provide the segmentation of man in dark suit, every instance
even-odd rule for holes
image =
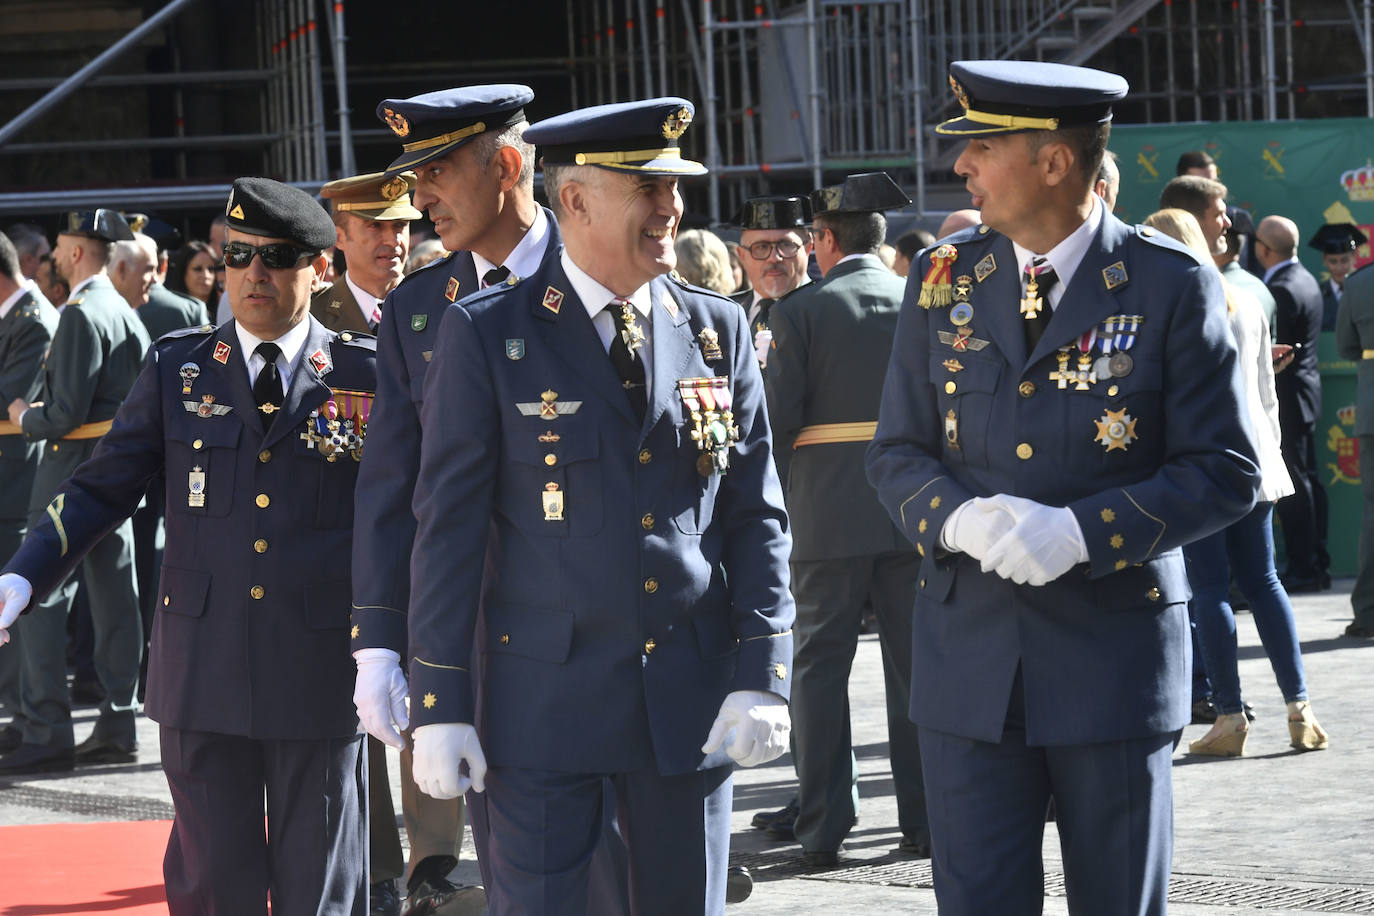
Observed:
[[[227,281],[235,319],[218,329],[192,328],[161,339],[93,458],[66,481],[0,576],[0,627],[10,627],[30,596],[50,590],[111,527],[133,512],[150,481],[165,471],[169,529],[149,669],[148,714],[161,725],[161,759],[177,812],[163,865],[170,913],[204,913],[265,914],[268,896],[277,912],[363,913],[367,907],[360,798],[361,742],[350,698],[354,670],[348,655],[349,582],[321,559],[350,554],[353,494],[373,388],[375,348],[370,338],[332,334],[308,316],[309,292],[335,234],[329,218],[309,194],[268,179],[240,178],[228,199]]]
[[[422,790],[446,798],[470,785],[487,796],[489,896],[494,912],[541,912],[555,900],[573,912],[587,907],[588,855],[602,829],[604,780],[612,780],[629,855],[629,887],[634,911],[721,913],[725,899],[732,760],[751,766],[781,755],[786,745],[792,607],[784,564],[790,543],[773,463],[762,386],[743,314],[735,302],[664,278],[676,262],[671,238],[683,211],[676,180],[705,170],[682,156],[677,142],[694,114],[685,99],[665,98],[579,110],[529,127],[523,139],[541,146],[546,187],[567,242],[561,256],[515,284],[495,287],[446,312],[426,382],[409,623],[411,722],[415,729],[415,777]],[[468,674],[474,649],[482,653],[480,675]]]
[[[765,371],[771,347],[770,313],[773,303],[811,280],[806,271],[811,250],[809,226],[811,219],[809,198],[777,196],[746,200],[735,220],[741,231],[739,259],[751,288],[732,297],[745,308],[760,368]]]
[[[337,249],[344,257],[345,271],[334,283],[316,292],[312,298],[312,315],[331,330],[351,330],[374,334],[380,324],[383,300],[402,280],[410,241],[409,223],[423,215],[411,205],[410,195],[415,183],[415,173],[406,171],[396,174],[370,173],[331,181],[322,186],[320,196],[329,201],[337,235]]]
[[[50,502],[62,481],[93,453],[138,374],[150,340],[134,313],[112,285],[106,271],[109,245],[133,237],[123,217],[113,210],[99,210],[67,214],[51,259],[55,270],[71,289],[46,361],[41,401],[31,404],[27,398],[13,397],[8,406],[10,423],[22,428],[27,441],[47,440],[34,481],[29,510],[29,529],[50,513]],[[44,599],[30,616],[21,651],[21,711],[23,745],[0,759],[0,775],[71,769],[74,763],[127,763],[136,760],[136,698],[142,638],[132,556],[132,526],[124,518],[92,547],[82,566],[95,633],[95,669],[106,694],[93,733],[75,749],[65,662],[66,625],[77,587],[74,576],[67,576],[44,591]]]
[[[1284,459],[1296,492],[1278,501],[1276,508],[1282,528],[1288,564],[1282,581],[1289,593],[1314,592],[1330,588],[1329,557],[1326,547],[1328,510],[1326,493],[1319,477],[1316,455],[1316,424],[1321,412],[1321,384],[1318,362],[1318,343],[1321,331],[1323,302],[1317,280],[1297,261],[1298,229],[1292,221],[1282,216],[1269,216],[1259,221],[1254,250],[1265,271],[1263,279],[1276,300],[1277,342],[1294,346],[1292,365],[1275,376]]]
[[[864,475],[864,450],[874,431],[885,371],[905,285],[875,257],[887,229],[881,210],[905,207],[910,201],[883,172],[850,176],[843,185],[813,192],[815,254],[825,279],[801,288],[775,303],[772,313],[773,351],[765,386],[774,437],[774,453],[792,523],[791,576],[797,611],[793,696],[794,756],[801,789],[794,831],[809,865],[835,865],[842,841],[858,818],[858,776],[851,747],[848,683],[865,603],[871,600],[882,648],[888,714],[889,750],[904,852],[928,857],[930,842],[916,729],[908,715],[911,673],[911,617],[919,559],[912,544],[891,524]]]
[[[867,471],[889,513],[922,555],[915,602],[911,714],[918,727],[931,824],[936,892],[942,914],[1038,914],[1043,908],[1042,845],[1047,804],[1055,804],[1071,910],[1079,913],[1164,913],[1172,845],[1171,755],[1190,713],[1187,580],[1180,546],[1243,517],[1255,500],[1258,474],[1241,403],[1241,379],[1217,271],[1171,240],[1117,221],[1091,191],[1115,102],[1129,89],[1118,75],[1062,65],[1009,61],[953,62],[950,80],[964,113],[936,130],[970,139],[955,165],[985,223],[952,235],[919,257],[900,316]]]
[[[44,360],[58,323],[58,313],[23,276],[18,252],[7,236],[0,234],[0,401],[7,403],[18,398],[27,403],[37,398],[42,385]],[[20,428],[5,420],[0,421],[0,496],[0,556],[10,557],[18,548],[24,534],[35,471],[40,459],[41,443],[26,440]],[[0,753],[12,752],[22,744],[19,681],[20,674],[18,645],[0,654],[0,708],[17,720],[0,731]]]
[[[1346,278],[1355,268],[1359,247],[1368,243],[1368,238],[1355,224],[1347,223],[1323,223],[1307,244],[1321,253],[1323,263],[1329,275],[1320,284],[1323,303],[1321,331],[1335,331],[1337,316]]]

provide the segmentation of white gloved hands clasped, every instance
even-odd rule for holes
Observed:
[[[375,647],[359,649],[353,653],[357,667],[353,700],[362,726],[367,733],[399,751],[406,747],[402,732],[408,727],[408,713],[406,703],[407,681],[400,667],[400,655],[393,650]]]
[[[25,578],[13,573],[0,574],[0,613],[0,647],[9,642],[8,628],[14,623],[32,598],[32,586]]]
[[[441,723],[417,727],[414,731],[413,774],[417,787],[426,794],[437,799],[455,798],[464,793],[469,787],[478,792],[484,791],[487,766],[476,730],[470,723]],[[460,763],[467,761],[468,775],[463,775],[460,770]]]
[[[1041,586],[1060,577],[1077,564],[1089,559],[1080,525],[1070,509],[1048,506],[1016,497],[998,495],[988,499],[1016,518],[1015,525],[993,544],[982,559],[983,572],[993,572],[1018,584]]]
[[[778,695],[763,691],[742,690],[730,693],[724,700],[702,749],[703,754],[711,754],[724,746],[727,754],[741,766],[751,767],[774,760],[787,750],[791,724],[787,703]]]
[[[940,534],[940,546],[951,552],[962,552],[979,561],[984,560],[993,544],[1009,532],[1024,513],[1037,504],[1029,500],[1000,494],[992,497],[978,497],[965,502],[954,509],[946,519]]]

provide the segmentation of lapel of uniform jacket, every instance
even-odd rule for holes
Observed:
[[[1117,308],[1116,292],[1129,282],[1129,259],[1125,243],[1128,230],[1124,223],[1107,214],[1067,287],[1028,363],[1032,364],[1062,346],[1071,345],[1077,337],[1095,326]],[[1113,281],[1111,286],[1107,285],[1109,272]]]
[[[273,444],[302,422],[310,412],[328,400],[331,390],[323,378],[333,369],[330,348],[331,332],[311,316],[307,316],[310,326],[305,343],[293,369],[291,384],[281,410],[275,413],[263,443],[265,447]],[[322,368],[316,367],[317,355]]]
[[[969,304],[973,309],[973,316],[968,325],[974,338],[990,338],[1012,367],[1020,367],[1025,359],[1023,319],[1019,314],[1020,286],[1016,257],[1011,242],[1003,236],[993,236],[990,245],[966,244],[959,246],[959,256],[951,272],[953,277],[966,276],[974,278]],[[958,330],[948,319],[950,307],[940,309],[945,320],[937,326],[954,333]],[[994,268],[978,280],[977,265],[990,259]]]
[[[635,426],[635,419],[627,396],[587,311],[562,269],[558,257],[546,257],[543,269],[530,281],[532,292],[531,314],[538,320],[542,336],[550,351],[586,381],[593,391],[613,407],[629,423]]]
[[[211,345],[209,365],[220,380],[215,386],[216,390],[203,392],[223,400],[227,396],[228,403],[239,416],[245,427],[260,436],[267,425],[261,413],[257,410],[246,363],[236,331],[236,321],[231,319],[215,330]],[[201,363],[200,368],[202,375],[193,387],[197,398],[201,393],[200,389],[211,376],[207,375],[207,366]],[[190,396],[181,400],[191,400]]]
[[[677,381],[684,376],[697,342],[691,331],[689,312],[682,298],[674,295],[674,284],[664,277],[654,278],[650,285],[652,320],[652,337],[653,359],[651,389],[653,400],[646,414],[645,430],[651,429],[677,395]]]

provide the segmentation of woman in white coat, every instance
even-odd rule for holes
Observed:
[[[1235,618],[1227,598],[1232,574],[1250,606],[1255,624],[1287,705],[1291,746],[1302,751],[1327,748],[1328,738],[1311,711],[1292,607],[1275,569],[1271,521],[1274,502],[1294,491],[1280,452],[1280,433],[1268,323],[1262,307],[1251,295],[1224,282],[1230,323],[1238,345],[1248,412],[1261,474],[1261,492],[1256,507],[1240,521],[1184,548],[1198,637],[1219,714],[1206,736],[1190,744],[1189,753],[1214,756],[1242,756],[1250,725],[1244,712],[1239,679]],[[1188,211],[1167,208],[1149,216],[1145,223],[1195,249],[1205,264],[1213,261],[1197,221]]]

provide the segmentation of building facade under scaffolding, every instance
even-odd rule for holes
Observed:
[[[691,154],[711,165],[711,175],[684,188],[693,220],[711,225],[728,220],[743,199],[763,193],[802,192],[857,171],[884,169],[908,190],[920,212],[934,213],[967,204],[949,169],[958,150],[929,129],[952,112],[945,67],[952,59],[993,57],[1060,61],[1114,70],[1129,79],[1133,93],[1116,111],[1119,124],[1272,120],[1374,115],[1374,71],[1369,56],[1373,0],[1081,0],[535,0],[521,4],[438,3],[413,5],[401,13],[388,3],[302,0],[4,0],[0,28],[0,213],[8,220],[98,204],[160,213],[194,235],[238,174],[265,174],[308,185],[384,166],[398,141],[373,115],[378,101],[471,82],[522,82],[535,88],[534,120],[580,106],[657,95],[683,95],[697,103],[697,122],[684,140]]]

